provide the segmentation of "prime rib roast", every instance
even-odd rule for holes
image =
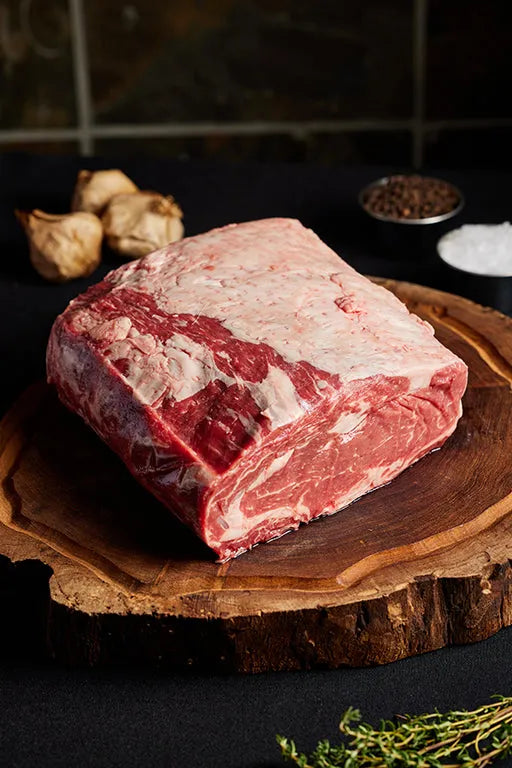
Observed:
[[[435,338],[431,326],[410,312],[394,295],[359,274],[297,220],[275,218],[227,226],[179,242],[117,269],[73,301],[53,325],[47,353],[48,380],[54,383],[63,402],[82,417],[121,458],[137,480],[195,532],[223,560],[237,556],[254,545],[280,535],[317,517],[338,511],[362,495],[386,483],[434,448],[440,447],[457,426],[467,379],[467,366]]]

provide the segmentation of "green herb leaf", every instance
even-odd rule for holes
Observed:
[[[294,741],[281,736],[276,736],[284,759],[302,768],[389,768],[483,768],[490,765],[497,759],[512,755],[512,697],[497,696],[495,701],[472,711],[452,711],[445,713],[436,712],[415,716],[399,716],[394,720],[383,720],[377,728],[361,721],[361,713],[357,709],[350,707],[343,713],[339,726],[343,739],[340,744],[332,745],[326,740],[321,741],[310,756],[298,751]]]

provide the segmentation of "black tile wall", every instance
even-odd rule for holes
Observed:
[[[316,162],[329,164],[384,163],[403,167],[412,164],[413,133],[419,124],[423,165],[510,167],[510,129],[502,126],[512,119],[511,0],[313,0],[41,0],[0,0],[0,151],[93,151],[112,154],[164,154],[184,158],[218,158],[232,163],[240,160]],[[79,130],[75,100],[76,30],[70,15],[72,8],[79,23],[82,18],[88,62],[82,60],[85,88],[80,93],[85,116],[90,95],[92,134]],[[190,123],[215,125],[215,133],[171,138],[143,138],[146,125],[171,124],[180,128]],[[419,75],[415,71],[416,23],[424,7],[426,22],[421,31],[425,42],[425,104],[418,104],[413,91]],[[66,133],[44,134],[45,129],[75,128],[75,141]],[[481,120],[478,130],[472,127],[471,119]],[[318,123],[331,123],[330,131]],[[17,128],[25,132],[18,140]]]
[[[429,0],[427,36],[426,118],[487,118],[512,116],[512,101],[509,96],[512,89],[511,62],[512,2],[503,0]]]
[[[1,129],[16,128],[49,128],[73,125],[76,121],[70,29],[67,0],[33,0],[27,3],[16,0],[1,0],[0,5],[0,125]]]
[[[195,121],[298,120],[349,118],[381,118],[410,116],[412,102],[411,52],[412,3],[408,0],[324,0],[320,3],[307,0],[177,0],[171,3],[166,0],[123,2],[119,0],[89,0],[86,5],[87,32],[90,50],[93,104],[98,121],[135,123]]]
[[[0,153],[6,154],[9,153],[17,153],[21,152],[28,153],[34,153],[44,155],[56,155],[77,154],[79,151],[79,145],[77,141],[20,141],[7,143],[2,141],[0,135]]]

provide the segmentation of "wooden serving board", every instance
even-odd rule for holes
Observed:
[[[462,421],[445,446],[414,465],[392,482],[335,515],[310,524],[223,565],[217,565],[209,551],[133,480],[122,464],[79,419],[65,410],[48,387],[42,383],[27,391],[0,424],[0,616],[11,645],[27,647],[27,635],[58,659],[76,663],[118,663],[146,661],[164,666],[249,671],[383,663],[455,643],[479,641],[512,622],[512,319],[458,297],[407,283],[380,281],[435,327],[439,339],[469,363],[470,377]]]

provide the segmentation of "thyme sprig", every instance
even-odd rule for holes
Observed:
[[[498,759],[512,754],[512,697],[493,697],[497,700],[472,711],[451,711],[444,713],[437,711],[428,714],[399,716],[395,721],[382,720],[378,729],[362,721],[360,711],[351,707],[344,712],[340,724],[340,731],[344,738],[342,743],[334,745],[327,740],[320,741],[311,756],[299,753],[293,741],[281,736],[276,737],[284,758],[302,768],[358,768],[362,766],[376,768],[483,768]]]

